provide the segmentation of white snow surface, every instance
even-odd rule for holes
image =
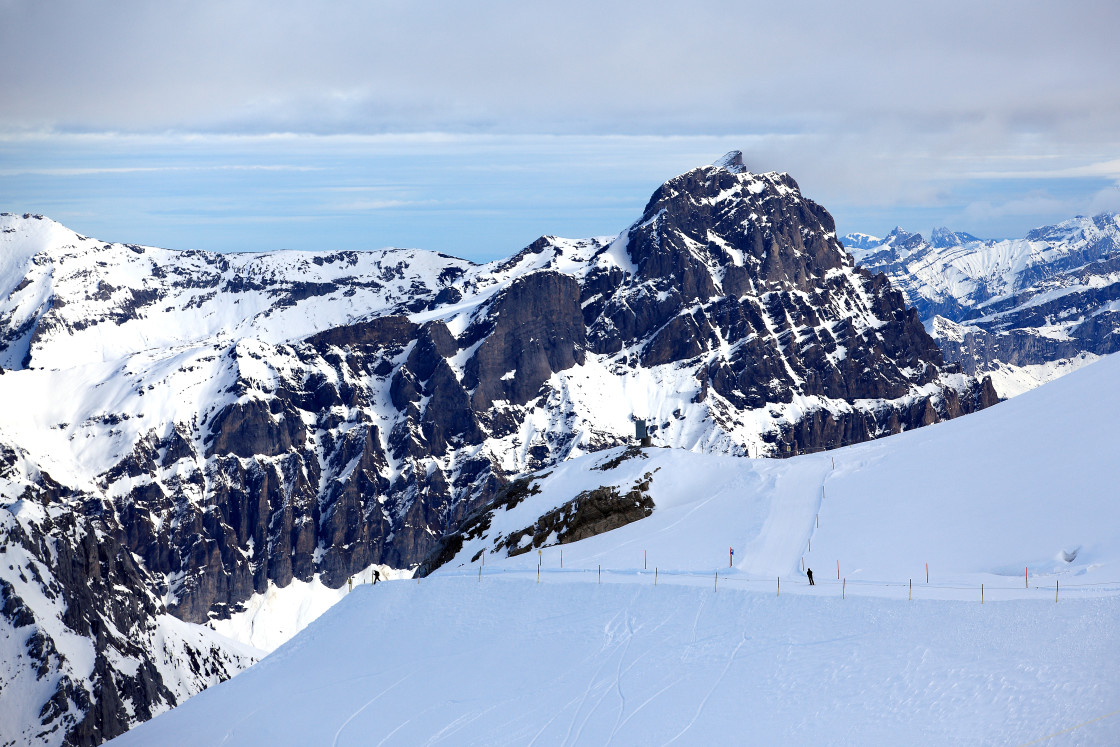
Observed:
[[[374,565],[353,576],[346,586],[334,589],[323,584],[318,575],[309,583],[294,578],[287,587],[279,588],[270,582],[267,593],[253,595],[244,605],[245,610],[233,614],[227,619],[213,619],[207,625],[224,636],[263,651],[270,652],[287,641],[347,595],[351,585],[373,584],[375,569],[379,574],[379,582],[412,577],[412,571],[394,569],[384,565]]]
[[[468,540],[455,560],[427,579],[361,586],[260,664],[119,738],[114,744],[855,744],[1115,744],[1120,734],[1120,502],[1116,502],[1120,356],[1109,356],[1015,399],[967,417],[824,454],[773,462],[651,448],[607,471],[595,470],[621,450],[585,455],[535,479],[540,491],[492,521],[484,536]],[[492,544],[589,487],[617,484],[623,493],[649,473],[653,515],[577,543],[555,546],[506,558]],[[801,560],[815,570],[817,586],[807,586]],[[471,557],[486,545],[485,566]]]

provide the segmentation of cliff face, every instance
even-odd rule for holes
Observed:
[[[886,279],[858,269],[836,238],[832,218],[785,174],[750,174],[735,153],[662,184],[635,223],[616,237],[572,241],[545,236],[508,260],[482,265],[417,251],[317,254],[217,255],[102,244],[39,218],[4,216],[0,243],[23,275],[0,280],[0,393],[12,406],[0,430],[29,449],[27,459],[87,498],[66,507],[101,537],[133,584],[150,590],[152,609],[133,614],[138,621],[165,609],[185,621],[200,622],[237,612],[252,594],[316,576],[333,588],[371,564],[414,567],[451,531],[501,494],[513,476],[624,442],[633,435],[633,418],[645,418],[658,445],[751,456],[782,456],[854,443],[972,412],[997,401],[989,381],[950,371],[915,313]]]
[[[5,717],[3,731],[6,744],[96,745],[173,706],[209,686],[226,679],[255,662],[255,652],[170,616],[154,591],[158,582],[117,538],[125,532],[111,508],[93,496],[69,489],[29,465],[25,451],[0,442],[0,491],[7,509],[0,512],[0,629],[3,634],[4,669],[0,682]]]

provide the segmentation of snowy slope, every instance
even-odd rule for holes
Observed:
[[[1023,744],[1114,712],[1120,686],[1114,671],[1120,643],[1113,622],[1120,610],[1117,597],[1058,604],[1027,601],[991,603],[840,599],[839,595],[770,594],[663,584],[637,582],[572,583],[491,578],[450,578],[361,588],[261,664],[111,742],[115,745],[419,745],[614,745],[719,744],[876,745]],[[1084,726],[1056,744],[1111,745],[1117,734],[1115,717]]]
[[[752,579],[799,575],[802,557],[823,579],[834,578],[837,559],[843,576],[854,582],[901,582],[922,576],[928,562],[935,582],[1001,585],[1022,577],[1025,567],[1045,586],[1060,578],[1074,584],[1120,582],[1120,503],[1112,499],[1120,478],[1114,423],[1100,413],[1120,412],[1120,356],[1111,356],[1069,376],[980,413],[878,441],[791,460],[751,460],[652,448],[606,472],[596,468],[621,455],[619,448],[569,461],[532,481],[539,493],[494,516],[486,533],[466,541],[444,572],[466,566],[486,546],[489,565],[505,554],[494,545],[584,491],[614,484],[623,494],[649,475],[649,494],[657,507],[650,517],[564,548],[565,569],[604,567],[618,570],[641,565],[644,551],[650,564],[670,571],[702,572],[726,566],[728,547],[735,547],[735,572]],[[536,550],[503,561],[502,568],[536,569]],[[558,548],[545,550],[549,568],[558,564]]]
[[[467,539],[457,557],[429,578],[358,588],[289,643],[249,671],[120,738],[119,744],[267,743],[287,737],[308,744],[596,744],[749,742],[815,744],[1024,743],[1066,731],[1054,744],[1112,744],[1120,730],[1115,707],[1120,690],[1115,664],[1120,650],[1120,504],[1111,497],[1120,480],[1115,425],[1101,413],[1120,412],[1120,356],[1112,356],[982,413],[866,444],[777,462],[652,449],[614,464],[622,450],[584,456],[533,480],[540,491],[493,515],[483,536]],[[589,488],[614,485],[626,490],[643,480],[656,506],[650,516],[588,539],[509,557],[494,544]],[[809,588],[800,569],[801,557],[816,571],[817,585]],[[487,559],[470,560],[485,545]]]

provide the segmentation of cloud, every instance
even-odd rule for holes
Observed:
[[[44,168],[30,167],[0,169],[0,176],[54,176],[63,177],[120,174],[163,173],[170,172],[254,171],[275,172],[286,171],[303,172],[320,170],[321,167],[276,164],[264,165],[224,164],[222,165],[196,166],[130,166],[112,167],[108,166]]]
[[[994,202],[985,200],[972,202],[966,206],[963,212],[963,219],[968,222],[992,221],[1008,217],[1047,215],[1072,215],[1072,206],[1068,200],[1064,200],[1045,193],[1037,193],[1022,197],[999,202]]]
[[[323,4],[290,1],[237,0],[152,3],[128,0],[106,5],[76,0],[42,3],[29,0],[0,6],[0,65],[7,73],[0,84],[5,129],[45,127],[66,130],[364,133],[437,131],[516,133],[721,134],[741,132],[864,133],[875,128],[922,138],[956,132],[971,142],[983,137],[997,143],[1009,133],[1076,133],[1106,140],[1120,110],[1120,89],[1112,47],[1120,9],[1113,1],[1071,5],[1036,2],[901,4],[894,2],[809,3],[793,6],[746,2],[572,2],[544,4],[505,0],[480,3],[382,2],[344,0]]]
[[[595,218],[541,226],[540,231],[618,230],[601,212],[612,206],[641,205],[662,179],[741,148],[752,171],[786,170],[849,231],[928,220],[995,236],[1039,224],[1061,208],[1080,213],[1111,202],[1110,185],[1120,177],[1120,77],[1114,49],[1120,6],[1111,0],[1065,4],[1016,0],[927,4],[878,1],[773,3],[733,0],[684,3],[661,0],[538,4],[514,0],[462,3],[386,0],[180,0],[91,3],[86,0],[0,0],[0,190],[8,206],[62,201],[59,177],[106,176],[114,189],[98,190],[99,210],[107,216],[130,200],[215,195],[250,212],[319,206],[325,213],[346,209],[393,240],[449,248],[434,219],[416,229],[415,216],[442,213],[447,237],[461,230],[448,214],[459,207],[501,213],[507,224],[579,214]],[[66,197],[69,209],[93,197],[76,189]],[[509,246],[538,229],[518,225]],[[469,229],[494,232],[497,222]],[[610,221],[627,219],[620,207]]]
[[[438,204],[436,200],[414,200],[385,199],[381,200],[357,200],[332,206],[328,209],[340,212],[362,212],[431,205]]]
[[[1088,202],[1088,212],[1091,214],[1098,214],[1104,212],[1120,212],[1120,180],[1117,183],[1110,185],[1107,188],[1097,191]]]

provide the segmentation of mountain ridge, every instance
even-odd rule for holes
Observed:
[[[12,404],[0,419],[0,441],[20,445],[30,462],[77,497],[70,504],[131,556],[146,575],[156,606],[188,622],[205,623],[241,613],[252,596],[299,581],[337,588],[373,567],[410,568],[420,563],[439,540],[521,474],[630,441],[635,418],[644,418],[659,445],[730,455],[786,456],[864,441],[974,412],[998,401],[990,382],[947,367],[932,339],[887,280],[858,269],[836,239],[833,219],[784,173],[752,174],[730,153],[725,166],[703,166],[670,179],[655,191],[638,219],[615,237],[576,239],[542,237],[508,259],[481,265],[420,250],[222,255],[102,243],[33,217],[0,216],[0,256],[12,257],[1,284],[12,289],[0,301],[0,354],[8,371],[0,377],[0,396]],[[3,499],[11,506],[24,488],[10,487]]]
[[[1079,216],[1057,224],[1033,229],[1022,239],[984,240],[946,230],[940,237],[951,235],[953,240],[927,241],[920,235],[897,229],[873,246],[862,233],[852,239],[860,246],[853,251],[862,267],[886,274],[917,310],[949,361],[959,363],[964,371],[976,375],[991,374],[1002,397],[1011,396],[1104,355],[1120,350],[1120,316],[1114,308],[1120,299],[1120,215],[1106,212],[1092,217]]]

